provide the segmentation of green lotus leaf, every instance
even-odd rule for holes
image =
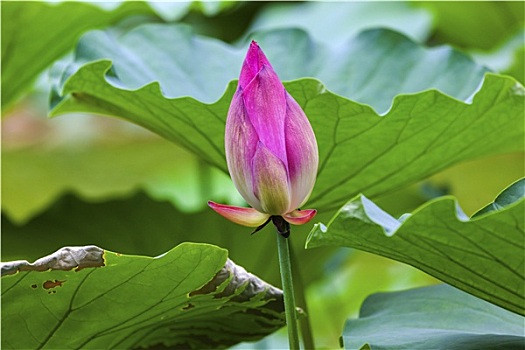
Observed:
[[[370,296],[362,305],[358,319],[347,320],[342,337],[345,349],[366,349],[377,350],[384,349],[399,350],[406,349],[423,350],[432,349],[469,350],[494,349],[521,349],[525,340],[523,329],[524,318],[514,314],[446,285],[440,285],[390,293],[381,293]]]
[[[2,101],[2,109],[8,106],[24,93],[31,85],[40,73],[54,61],[70,51],[82,33],[90,29],[105,27],[128,16],[154,13],[145,2],[127,2],[112,10],[105,10],[93,4],[77,2],[64,2],[59,4],[31,1],[26,1],[1,2],[2,16],[2,75],[1,79]]]
[[[314,42],[301,30],[283,30],[260,33],[254,36],[265,50],[281,78],[285,80],[309,76],[321,79],[325,85],[314,79],[302,79],[286,83],[286,88],[304,109],[312,124],[319,144],[320,164],[316,186],[307,205],[321,209],[334,209],[343,204],[348,197],[364,192],[371,197],[376,197],[420,180],[453,164],[490,154],[521,150],[523,136],[524,88],[512,78],[489,74],[483,79],[486,70],[466,57],[448,48],[425,49],[397,33],[387,30],[372,30],[363,32],[337,51]],[[89,32],[77,46],[76,60],[68,65],[57,65],[53,72],[55,88],[51,116],[81,111],[119,117],[140,125],[184,147],[212,165],[226,171],[223,143],[225,118],[236,82],[227,82],[237,76],[244,54],[244,48],[236,48],[209,38],[195,36],[184,26],[144,25],[116,39],[108,32]],[[379,111],[389,110],[380,116],[366,102]],[[218,98],[227,85],[226,91],[218,101],[210,103]],[[342,96],[349,96],[358,103]]]
[[[2,13],[2,75],[1,79],[2,95],[2,110],[9,106],[30,89],[39,75],[56,60],[71,50],[82,33],[88,30],[107,27],[111,25],[118,24],[127,19],[131,24],[134,16],[143,16],[137,23],[143,22],[149,19],[157,22],[159,17],[167,21],[178,20],[191,10],[201,12],[208,16],[213,16],[233,6],[235,2],[224,1],[206,2],[191,1],[187,2],[134,2],[120,1],[91,4],[86,2],[64,2],[56,4],[36,1],[10,1],[1,3]]]
[[[506,309],[524,315],[525,311],[525,278],[523,274],[525,241],[525,199],[525,181],[518,181],[500,195],[497,202],[507,204],[505,208],[483,214],[469,219],[459,208],[453,197],[442,197],[427,203],[410,214],[396,219],[383,211],[367,198],[360,195],[346,203],[327,225],[316,224],[307,239],[307,248],[329,245],[345,246],[367,251],[409,264],[449,284]]]
[[[173,348],[199,349],[206,348],[224,348],[242,341],[258,340],[284,325],[282,292],[247,272],[227,258],[227,252],[223,249],[207,244],[184,243],[155,258],[114,253],[95,246],[65,247],[32,263],[21,261],[2,263],[2,320],[2,348],[19,349],[48,349]]]
[[[35,259],[61,247],[65,244],[79,246],[94,244],[109,250],[126,254],[156,256],[183,242],[194,242],[214,244],[228,250],[230,258],[248,270],[268,282],[279,286],[281,282],[277,254],[275,229],[269,227],[254,235],[250,235],[251,229],[231,223],[208,208],[198,212],[188,213],[181,212],[168,202],[155,200],[141,191],[123,198],[103,201],[86,200],[77,195],[69,194],[62,196],[44,211],[23,224],[12,221],[7,215],[2,215],[2,258],[11,260],[26,259]],[[331,254],[334,249],[304,250],[304,242],[310,228],[309,226],[293,226],[290,242],[295,256],[298,282],[302,275],[302,288],[322,275],[323,263]],[[328,215],[320,216],[328,219]]]

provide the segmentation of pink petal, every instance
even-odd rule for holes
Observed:
[[[285,138],[286,96],[286,92],[278,77],[271,67],[267,66],[263,66],[259,72],[249,84],[244,89],[243,93],[244,103],[248,117],[256,131],[260,141],[276,156],[287,166],[287,160]]]
[[[288,213],[284,215],[283,216],[284,219],[291,224],[296,225],[302,225],[307,223],[308,222],[316,215],[317,211],[314,209],[307,209],[305,210],[295,210],[292,212]]]
[[[263,65],[265,65],[271,68],[271,64],[270,63],[259,46],[255,41],[252,41],[249,48],[244,61],[241,71],[239,79],[239,86],[244,89],[253,79],[261,69]]]
[[[225,148],[228,167],[231,177],[237,189],[246,202],[257,210],[262,211],[259,200],[255,196],[253,190],[252,167],[252,160],[255,153],[259,138],[246,113],[242,96],[242,88],[235,93],[231,103],[226,123],[225,140]]]
[[[288,172],[290,180],[291,194],[291,210],[301,207],[307,200],[311,193],[315,183],[319,161],[318,156],[318,151],[316,139],[311,126],[304,112],[294,99],[286,92],[287,109],[285,125],[286,135],[286,142],[288,165]]]
[[[252,176],[254,180],[254,192],[261,204],[263,212],[273,215],[282,215],[288,211],[290,201],[289,194],[288,176],[285,166],[282,161],[269,150],[266,146],[259,142],[253,161],[252,169],[253,173]]]
[[[248,208],[232,206],[221,204],[216,203],[208,200],[208,205],[215,211],[222,216],[229,220],[233,222],[244,226],[253,227],[257,227],[261,225],[267,221],[270,215],[262,213],[252,208]]]

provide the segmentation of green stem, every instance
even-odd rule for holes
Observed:
[[[310,316],[306,299],[305,292],[304,283],[302,277],[301,271],[297,262],[297,255],[295,254],[293,244],[290,247],[290,252],[292,264],[292,272],[295,278],[294,281],[295,290],[297,291],[296,295],[296,301],[299,307],[304,311],[305,315],[299,318],[299,326],[301,333],[304,349],[315,349],[315,345],[310,320]]]
[[[277,233],[277,240],[279,261],[284,299],[285,310],[287,329],[288,327],[289,346],[291,350],[300,350],[298,331],[296,307],[295,302],[293,285],[291,263],[288,239]]]

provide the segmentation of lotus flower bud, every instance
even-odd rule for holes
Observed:
[[[315,216],[316,210],[298,210],[309,198],[315,182],[318,165],[318,152],[316,140],[311,126],[305,114],[297,103],[286,90],[266,57],[256,42],[252,41],[241,70],[238,86],[231,103],[226,122],[225,147],[228,168],[233,181],[238,191],[252,208],[242,208],[209,202],[210,207],[223,216],[236,223],[251,227],[260,227],[272,219],[276,225],[282,222],[281,216],[287,223],[299,225],[307,222]]]

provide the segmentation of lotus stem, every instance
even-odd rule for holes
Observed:
[[[277,241],[279,261],[284,299],[285,313],[288,332],[289,344],[289,348],[292,350],[299,350],[300,348],[298,329],[296,308],[292,276],[291,262],[288,238],[285,238],[282,234],[278,233],[277,236]]]

